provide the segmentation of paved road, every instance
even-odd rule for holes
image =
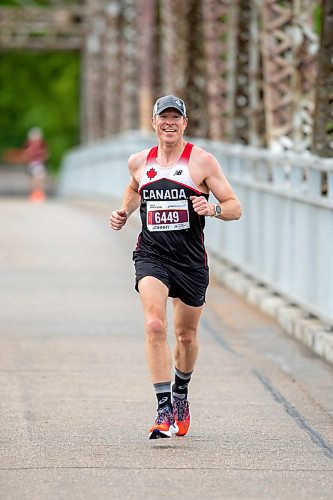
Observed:
[[[26,198],[28,195],[31,188],[30,179],[24,166],[0,164],[0,197],[11,197],[13,196]],[[45,184],[45,189],[49,198],[55,196],[56,186],[56,182],[55,178],[51,173],[47,177]]]
[[[333,369],[284,334],[272,320],[248,305],[232,293],[212,282],[201,327],[201,352],[191,387],[193,423],[189,436],[153,442],[147,440],[148,428],[154,419],[155,401],[145,364],[141,308],[133,284],[131,254],[137,230],[134,220],[121,233],[113,233],[107,228],[108,211],[106,207],[62,203],[54,199],[42,205],[30,205],[25,199],[1,198],[0,203],[0,381],[1,394],[0,499],[5,500],[148,499],[171,498],[198,499],[331,499],[333,488]]]

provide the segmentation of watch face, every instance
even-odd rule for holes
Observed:
[[[215,212],[217,215],[221,214],[222,210],[220,206],[221,205],[216,205],[215,208]]]

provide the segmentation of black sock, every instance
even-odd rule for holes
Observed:
[[[163,408],[166,406],[172,407],[171,394],[171,382],[163,382],[161,383],[155,383],[154,386],[155,391],[158,403],[158,410]]]
[[[188,385],[191,379],[191,377],[193,372],[186,373],[181,371],[176,368],[175,369],[175,381],[172,387],[172,391],[173,395],[179,399],[187,399],[188,391]]]

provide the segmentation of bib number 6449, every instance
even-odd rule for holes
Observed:
[[[185,229],[189,228],[188,200],[182,200],[164,201],[147,202],[147,227],[149,231],[171,231]]]
[[[152,223],[155,224],[177,223],[180,219],[178,211],[174,211],[170,210],[166,211],[167,210],[159,212],[161,211],[149,212],[152,216]]]

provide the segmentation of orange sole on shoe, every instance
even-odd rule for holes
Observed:
[[[189,419],[188,423],[186,423],[182,421],[176,421],[176,423],[178,427],[178,431],[176,434],[176,436],[181,437],[185,436],[189,431],[191,426],[191,415],[189,412]]]

